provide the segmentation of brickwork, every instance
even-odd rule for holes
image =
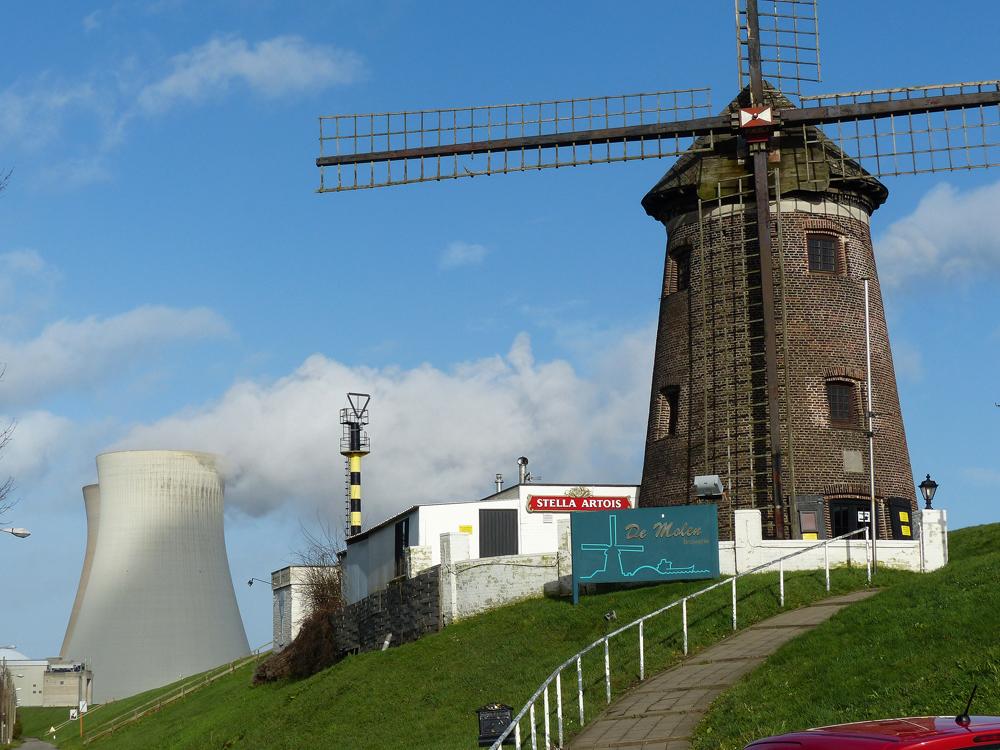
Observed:
[[[775,253],[774,272],[778,312],[780,406],[783,443],[782,485],[787,496],[817,494],[829,499],[868,499],[868,444],[864,421],[866,392],[863,276],[869,277],[877,502],[889,497],[906,497],[915,511],[916,501],[867,216],[843,210],[831,195],[803,210],[781,211],[781,258]],[[765,437],[766,405],[762,388],[762,339],[754,328],[753,261],[757,243],[733,241],[748,218],[738,207],[722,207],[718,221],[692,215],[674,217],[669,233],[651,395],[651,408],[640,504],[644,506],[694,504],[693,476],[719,473],[728,492],[720,517],[720,539],[732,539],[732,510],[756,507],[764,512],[765,537],[774,537],[772,506],[768,491],[769,459]],[[840,256],[836,274],[809,271],[806,237],[815,231],[838,238]],[[826,390],[828,382],[850,386],[851,420],[845,425],[832,424]],[[680,408],[675,435],[662,437],[659,394],[667,387],[680,387]],[[690,289],[676,292],[676,266],[672,256],[682,246],[693,246]],[[845,473],[844,450],[862,452],[865,474]],[[720,277],[718,260],[711,256],[723,256],[721,267],[736,268],[730,279]],[[881,537],[889,534],[887,514],[881,513]],[[778,248],[777,216],[771,233]]]
[[[765,539],[775,537],[764,359],[759,251],[754,207],[744,177],[717,177],[744,172],[731,143],[720,142],[714,153],[683,157],[644,201],[647,212],[665,224],[668,231],[640,506],[696,504],[692,478],[701,474],[720,474],[728,495],[720,504],[720,539],[731,540],[734,510],[761,509]],[[772,204],[772,234],[777,332],[786,537],[793,533],[793,498],[802,495],[823,496],[828,533],[832,533],[829,502],[840,499],[870,499],[866,413],[864,277],[869,277],[877,503],[898,496],[917,506],[868,221],[887,193],[879,183],[861,173],[832,187],[828,180],[812,190],[804,190],[795,143],[782,145],[780,183],[800,188],[782,193],[781,205]],[[835,271],[810,270],[806,240],[812,233],[835,239]],[[849,419],[832,420],[826,387],[832,384],[846,390]],[[665,391],[679,390],[675,433],[664,432]],[[689,288],[678,290],[676,257],[682,248],[691,248]],[[880,511],[880,537],[890,536],[888,514]]]

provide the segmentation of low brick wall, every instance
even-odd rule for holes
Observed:
[[[330,615],[330,620],[335,636],[338,650],[342,652],[364,652],[381,649],[387,635],[391,633],[390,647],[414,641],[427,634],[439,632],[442,626],[440,566],[434,566],[411,578],[402,580]]]

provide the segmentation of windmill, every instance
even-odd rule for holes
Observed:
[[[521,171],[672,156],[681,158],[642,202],[647,212],[667,225],[668,243],[640,505],[697,503],[691,489],[693,474],[721,474],[731,506],[720,510],[720,538],[731,537],[732,509],[757,508],[764,514],[766,535],[776,537],[818,535],[861,521],[860,498],[880,495],[883,510],[897,500],[891,533],[909,535],[908,513],[917,507],[879,293],[875,294],[874,335],[881,354],[869,368],[846,349],[863,350],[860,280],[877,280],[867,220],[888,194],[877,177],[993,166],[1000,162],[1000,82],[992,81],[802,96],[802,84],[820,80],[816,0],[736,0],[740,95],[720,114],[712,113],[707,88],[524,104],[320,118],[320,193]],[[872,450],[865,472],[862,444],[872,435],[875,413],[880,437],[893,449],[881,453],[882,487],[876,485]],[[807,381],[796,361],[814,366],[825,353],[796,349],[811,336],[841,350]],[[803,306],[804,279],[825,290],[815,312]],[[883,536],[891,532],[884,515],[872,514]],[[815,429],[817,404],[824,412],[822,430]],[[803,508],[820,512],[805,520]]]

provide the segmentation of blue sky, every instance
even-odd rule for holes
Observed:
[[[318,115],[495,104],[710,86],[716,112],[737,93],[732,2],[416,3],[158,2],[6,4],[0,10],[0,167],[14,171],[0,205],[0,416],[19,423],[0,465],[18,486],[4,523],[31,528],[29,539],[0,538],[6,605],[0,609],[0,640],[36,658],[58,653],[78,581],[86,537],[81,487],[96,480],[95,455],[111,448],[204,449],[229,456],[227,545],[248,636],[254,647],[270,640],[270,592],[244,583],[287,564],[318,517],[341,525],[344,483],[337,414],[348,390],[371,391],[371,456],[365,460],[365,517],[372,523],[413,502],[471,499],[490,493],[495,472],[514,477],[516,456],[529,455],[533,472],[550,481],[639,481],[665,234],[638,203],[671,163],[668,159],[318,195]],[[1000,169],[885,179],[891,198],[872,220],[911,459],[916,475],[933,474],[952,527],[1000,521],[999,410]],[[820,8],[823,79],[806,94],[999,78],[1000,15],[991,0],[949,3],[824,1]]]

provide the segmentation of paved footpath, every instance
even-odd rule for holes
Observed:
[[[609,749],[634,750],[686,750],[690,747],[689,738],[712,701],[745,674],[763,662],[783,644],[804,632],[817,626],[848,605],[878,593],[878,589],[868,589],[816,602],[809,606],[786,612],[742,630],[689,658],[684,662],[638,685],[614,703],[598,718],[589,724],[568,746],[573,750]]]
[[[24,738],[20,747],[20,750],[58,750],[57,746],[36,738]]]

